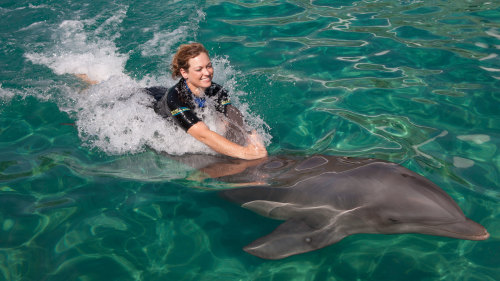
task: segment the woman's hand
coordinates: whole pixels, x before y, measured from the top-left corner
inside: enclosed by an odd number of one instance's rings
[[[259,134],[258,134],[254,129],[248,137],[247,142],[248,143],[244,150],[245,156],[244,160],[245,159],[250,160],[262,158],[267,157],[267,151],[261,138]]]
[[[241,146],[228,140],[222,136],[210,130],[204,123],[200,121],[188,129],[187,133],[208,146],[215,151],[222,154],[233,157],[242,159],[251,160],[267,157],[267,152],[263,143],[259,135],[255,132],[250,133],[248,141],[250,143],[246,146]]]

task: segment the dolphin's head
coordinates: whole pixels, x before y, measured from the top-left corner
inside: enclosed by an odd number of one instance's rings
[[[363,227],[369,233],[381,233],[385,234],[408,233],[417,233],[440,236],[469,240],[484,240],[489,238],[489,234],[483,226],[475,222],[464,216],[457,218],[453,216],[440,216],[444,213],[430,213],[414,208],[408,204],[404,209],[400,209],[399,213],[392,212],[393,210],[387,212],[383,211],[371,216],[371,221]],[[414,211],[421,213],[410,214]],[[369,209],[364,211],[371,211]]]
[[[483,226],[467,218],[454,200],[445,192],[431,181],[401,166],[391,165],[396,171],[388,173],[388,167],[384,167],[384,174],[377,175],[384,178],[383,183],[387,186],[392,186],[390,191],[380,187],[379,193],[369,202],[369,206],[363,210],[364,219],[368,219],[368,224],[374,233],[418,233],[470,240],[486,240],[490,235]]]

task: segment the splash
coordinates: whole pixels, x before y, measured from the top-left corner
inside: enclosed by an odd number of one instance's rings
[[[194,17],[188,21],[188,25],[179,26],[173,30],[162,30],[158,25],[153,28],[154,31],[153,38],[152,38],[140,46],[141,51],[141,55],[145,57],[154,56],[158,56],[173,55],[174,50],[173,47],[180,42],[183,42],[187,40],[189,35],[195,33],[198,28],[199,23],[205,19],[205,13],[200,10],[196,10]]]
[[[117,48],[112,39],[118,35],[114,34],[111,38],[106,38],[108,26],[117,26],[123,19],[126,11],[122,11],[109,19],[95,31],[92,37],[85,32],[85,27],[93,21],[66,20],[59,25],[53,37],[57,43],[54,47],[43,53],[28,53],[24,56],[33,63],[47,66],[59,75],[68,74],[86,74],[91,80],[100,81],[108,80],[111,77],[117,75],[123,75],[125,64],[128,59],[128,55],[119,53]]]
[[[8,101],[8,100],[12,99],[12,98],[15,94],[15,93],[9,90],[5,89],[2,88],[2,84],[0,84],[0,100]]]
[[[76,104],[76,108],[78,108],[76,124],[78,128],[80,137],[86,145],[92,148],[97,148],[109,154],[137,153],[142,151],[147,147],[170,154],[179,155],[187,153],[211,153],[210,149],[187,134],[170,120],[165,120],[155,113],[152,106],[154,100],[141,89],[140,85],[128,77],[122,76],[113,78],[94,86],[81,94]],[[204,122],[212,129],[218,133],[223,134],[222,128],[215,112],[204,112],[203,117]]]
[[[74,119],[83,146],[105,152],[110,155],[118,155],[141,152],[148,148],[161,152],[176,155],[188,153],[214,153],[212,150],[186,133],[170,120],[163,119],[153,111],[153,99],[141,88],[160,85],[170,87],[176,82],[168,77],[167,73],[162,73],[157,76],[148,76],[139,81],[132,79],[126,72],[125,67],[130,55],[121,53],[113,41],[120,36],[120,27],[127,10],[122,10],[92,30],[91,27],[96,25],[97,19],[83,20],[67,20],[56,26],[53,37],[56,44],[39,53],[33,52],[25,54],[26,58],[36,64],[45,65],[58,75],[70,74],[77,75],[84,74],[91,80],[95,81],[97,85],[88,85],[83,89],[67,84],[55,85],[57,94],[51,94],[54,89],[42,90],[34,95],[57,103],[60,110],[66,112]],[[233,103],[241,109],[248,123],[264,136],[264,140],[268,145],[270,138],[265,122],[257,116],[252,115],[247,105],[240,103],[239,97],[247,94],[237,90],[236,75],[240,74],[232,68],[227,57],[214,56],[213,63],[216,74],[215,81],[228,89],[232,95]],[[173,46],[185,41],[186,37],[181,32],[185,30],[196,30],[192,22],[187,26],[179,26],[174,32],[158,33],[152,34],[153,38],[139,46],[143,56],[160,55],[170,57],[174,54]],[[220,134],[224,134],[225,128],[218,112],[207,110],[202,113],[202,118],[209,128]],[[203,13],[198,10],[197,19],[203,19]],[[179,36],[165,36],[175,34]]]

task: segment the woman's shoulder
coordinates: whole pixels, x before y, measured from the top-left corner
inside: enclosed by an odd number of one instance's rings
[[[191,106],[190,106],[192,98],[190,96],[185,90],[183,86],[183,82],[182,78],[179,82],[168,90],[166,96],[166,101],[168,105],[170,108],[177,107],[193,107]]]
[[[159,86],[155,86],[151,87],[147,87],[143,89],[157,101],[160,101],[166,93],[167,93],[168,89],[167,87]]]
[[[174,98],[178,98],[180,91],[181,93],[181,88],[180,86],[182,81],[180,81],[173,86],[168,89],[167,92],[168,99]]]

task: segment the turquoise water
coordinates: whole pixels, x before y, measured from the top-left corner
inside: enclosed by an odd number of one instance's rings
[[[500,5],[494,1],[313,1],[306,0],[220,1],[2,1],[0,10],[0,280],[500,280],[499,172],[500,168]],[[262,260],[244,252],[241,247],[270,232],[280,223],[260,216],[221,199],[215,191],[225,185],[214,180],[194,181],[195,171],[163,155],[208,152],[204,146],[184,137],[152,112],[149,99],[136,91],[138,87],[173,84],[167,67],[178,45],[195,39],[208,47],[215,65],[215,80],[230,89],[235,103],[265,139],[271,154],[321,154],[375,157],[399,163],[436,182],[456,200],[466,215],[485,226],[491,234],[490,240],[476,242],[413,234],[399,235],[354,235],[323,249],[277,261]],[[82,72],[103,83],[89,88],[73,75]],[[206,123],[218,126],[209,116]]]

